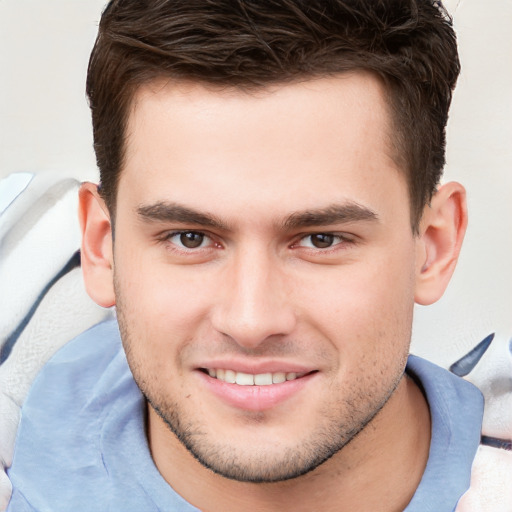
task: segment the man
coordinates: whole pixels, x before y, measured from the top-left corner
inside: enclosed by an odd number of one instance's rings
[[[451,95],[459,70],[455,39],[449,20],[438,2],[292,1],[112,1],[104,12],[89,67],[88,86],[101,186],[85,183],[80,192],[83,272],[88,293],[100,306],[116,306],[118,323],[100,324],[65,346],[41,372],[25,404],[10,476],[15,490],[8,510],[225,510],[452,511],[469,485],[470,471],[480,436],[482,401],[477,389],[429,363],[409,355],[413,303],[430,304],[441,298],[454,269],[466,226],[465,191],[459,183],[438,184],[444,162],[444,132]]]

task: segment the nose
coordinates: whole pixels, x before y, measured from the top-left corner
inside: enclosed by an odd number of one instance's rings
[[[258,348],[261,344],[273,337],[285,336],[293,331],[296,323],[296,317],[290,296],[285,285],[286,278],[280,268],[280,262],[276,261],[277,257],[267,254],[260,249],[252,249],[235,257],[224,270],[223,279],[212,320],[215,329],[233,340],[240,346],[249,350]]]

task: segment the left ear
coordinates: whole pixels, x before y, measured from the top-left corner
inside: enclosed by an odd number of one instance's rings
[[[425,207],[419,228],[419,236],[417,248],[415,300],[418,304],[427,305],[434,303],[441,298],[450,280],[456,265],[467,225],[466,191],[460,183],[450,182],[439,187],[429,204]]]

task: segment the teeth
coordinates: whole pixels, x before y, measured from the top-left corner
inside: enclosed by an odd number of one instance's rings
[[[266,373],[264,374],[258,374],[254,376],[254,383],[257,385],[270,385],[273,383],[272,374],[270,373]]]
[[[254,375],[240,372],[236,372],[236,384],[241,385],[247,386],[248,385],[254,385],[255,381],[255,377]]]
[[[282,372],[277,372],[272,375],[272,383],[281,383],[286,381],[286,374]]]
[[[237,373],[232,370],[225,370],[225,376],[224,378],[225,382],[232,383],[234,384],[236,381],[236,377]]]
[[[236,372],[232,370],[220,369],[207,369],[209,376],[225,382],[244,386],[259,385],[263,386],[268,385],[277,384],[296,379],[305,375],[294,372],[281,372],[257,374],[256,375],[240,372]]]

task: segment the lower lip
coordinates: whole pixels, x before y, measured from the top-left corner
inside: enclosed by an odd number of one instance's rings
[[[254,385],[250,386],[245,386],[227,383],[223,381],[213,378],[202,372],[198,371],[201,378],[210,391],[224,402],[233,407],[247,411],[252,411],[256,412],[270,409],[297,395],[318,373],[312,373],[296,379],[277,384],[261,386]]]

